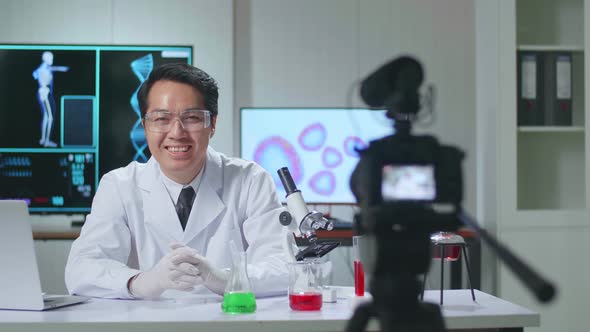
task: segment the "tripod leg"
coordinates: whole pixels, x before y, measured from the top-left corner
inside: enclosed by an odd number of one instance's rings
[[[440,247],[441,272],[440,279],[440,305],[443,305],[443,298],[444,280],[444,265],[445,257],[444,255],[445,247],[446,246],[442,245]]]
[[[422,301],[423,301],[425,289],[425,286],[427,277],[427,273],[424,273],[423,277],[422,288],[420,299]]]
[[[345,332],[359,332],[364,331],[371,317],[376,316],[374,308],[372,303],[365,303],[358,306],[355,310],[350,320],[348,321]]]
[[[466,265],[468,276],[469,284],[473,301],[475,302],[476,301],[474,293],[473,286],[471,279],[471,271],[469,263],[469,260],[467,256],[467,252],[465,246],[462,246],[463,255]]]

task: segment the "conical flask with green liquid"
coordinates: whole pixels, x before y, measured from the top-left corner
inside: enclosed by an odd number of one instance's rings
[[[252,313],[256,311],[256,301],[247,272],[247,267],[246,252],[237,250],[234,242],[230,240],[230,250],[232,253],[232,269],[230,277],[225,289],[222,305],[222,311],[226,313],[236,314],[243,313]]]

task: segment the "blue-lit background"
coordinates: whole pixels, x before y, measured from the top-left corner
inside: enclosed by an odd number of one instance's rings
[[[27,201],[31,212],[54,212],[63,213],[88,212],[100,178],[106,172],[125,165],[134,160],[145,162],[150,156],[139,120],[135,94],[140,85],[155,66],[168,62],[183,62],[192,63],[192,46],[116,46],[94,45],[0,45],[0,199],[22,199]],[[67,67],[67,70],[52,70],[52,90],[50,96],[53,120],[53,125],[48,139],[55,144],[45,144],[41,138],[43,114],[38,97],[42,79],[33,77],[33,71],[42,65],[42,54],[48,50],[53,56],[53,66]]]

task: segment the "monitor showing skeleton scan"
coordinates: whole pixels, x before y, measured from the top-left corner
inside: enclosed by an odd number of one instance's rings
[[[92,45],[0,45],[0,199],[21,199],[27,201],[31,212],[43,213],[50,212],[65,213],[88,212],[100,178],[104,173],[133,161],[145,162],[150,156],[141,123],[139,108],[136,95],[139,87],[155,66],[169,62],[181,62],[192,63],[192,46],[120,46]]]
[[[241,108],[240,139],[241,157],[258,163],[273,176],[280,197],[284,201],[285,191],[277,173],[281,167],[288,167],[296,186],[302,193],[307,203],[314,204],[355,204],[356,201],[350,189],[349,181],[352,173],[359,160],[359,155],[355,149],[367,147],[370,141],[393,133],[393,122],[385,117],[385,110],[338,108]]]

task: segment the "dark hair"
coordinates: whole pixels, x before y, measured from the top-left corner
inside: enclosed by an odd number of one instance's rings
[[[217,116],[218,112],[218,89],[216,81],[205,72],[200,69],[184,63],[168,63],[156,67],[150,74],[147,80],[142,83],[137,95],[138,101],[142,118],[145,116],[148,106],[148,95],[152,87],[156,82],[164,80],[187,84],[191,86],[201,93],[204,99],[205,106],[207,110],[211,111],[213,116]]]

